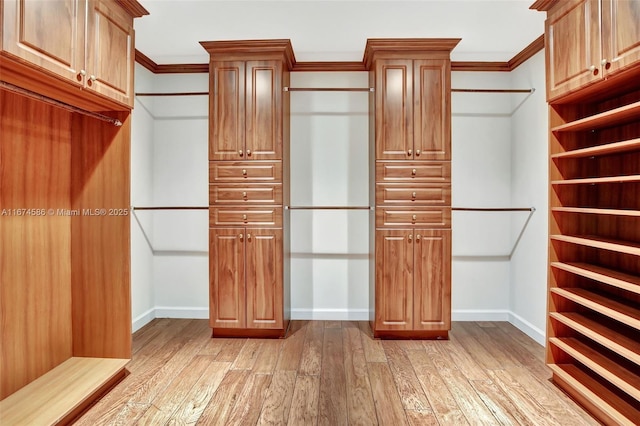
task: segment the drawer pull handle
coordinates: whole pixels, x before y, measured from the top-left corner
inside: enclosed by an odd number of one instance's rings
[[[415,168],[411,170],[413,171],[411,172],[412,176],[416,176],[417,172],[417,171]]]
[[[419,243],[421,239],[421,235],[419,234],[417,234],[416,237],[416,242],[417,242]]]
[[[420,156],[421,152],[421,150],[416,150],[416,156]]]
[[[242,195],[245,200],[247,197],[247,192],[245,191],[243,191]]]
[[[417,219],[417,215],[413,214],[415,215],[412,215],[412,220],[414,223]]]
[[[417,193],[415,192],[412,193],[412,198],[415,199],[417,195]]]
[[[247,215],[245,214],[243,214],[242,218],[245,222],[247,219]]]
[[[242,169],[242,175],[245,176],[247,175],[247,171],[246,169]]]
[[[244,154],[242,150],[239,150],[238,153],[241,158]]]

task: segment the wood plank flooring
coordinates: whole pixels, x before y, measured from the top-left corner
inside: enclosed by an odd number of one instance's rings
[[[127,367],[131,373],[78,420],[77,425],[332,425],[563,425],[599,425],[592,418],[549,381],[551,372],[544,364],[544,349],[509,323],[495,322],[454,322],[449,341],[383,341],[373,339],[367,322],[293,321],[287,338],[278,340],[210,338],[210,329],[206,320],[156,319],[133,335],[133,359]]]

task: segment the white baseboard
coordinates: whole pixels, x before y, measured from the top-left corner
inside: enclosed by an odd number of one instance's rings
[[[509,322],[526,334],[538,343],[544,346],[546,343],[546,333],[535,326],[520,316],[512,312],[509,312]]]
[[[291,320],[323,320],[346,321],[364,321],[369,320],[369,309],[291,309]]]
[[[160,306],[156,306],[155,309],[155,318],[169,318],[192,319],[209,319],[209,308],[193,307],[182,307]]]
[[[492,310],[490,309],[486,310],[466,309],[454,309],[452,312],[452,321],[509,321],[509,315],[511,313],[507,310],[499,309]]]
[[[133,319],[132,324],[132,333],[137,331],[156,318],[155,313],[155,308],[151,308],[142,314]]]

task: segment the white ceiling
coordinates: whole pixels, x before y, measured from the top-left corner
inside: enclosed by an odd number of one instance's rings
[[[291,39],[297,61],[361,61],[367,38],[462,38],[452,54],[452,59],[459,61],[507,61],[543,33],[545,14],[528,9],[534,0],[388,0],[384,1],[366,0],[339,1],[332,0],[138,0],[151,14],[135,20],[136,48],[159,64],[194,63],[208,63],[208,55],[200,45],[199,41],[284,38]]]

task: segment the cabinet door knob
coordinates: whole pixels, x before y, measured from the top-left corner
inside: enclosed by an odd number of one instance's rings
[[[245,176],[247,175],[247,171],[246,169],[242,169],[242,175]]]
[[[410,156],[411,156],[413,152],[412,149],[410,149],[407,151],[407,155]]]
[[[247,240],[250,241],[251,241],[251,234],[247,234]]]
[[[77,79],[79,82],[83,80],[84,76],[86,76],[86,71],[81,69],[77,75]]]
[[[92,81],[96,81],[96,79],[97,79],[95,75],[90,75],[89,80]]]
[[[417,195],[417,193],[415,192],[412,193],[412,198],[415,199]]]
[[[605,58],[606,59],[602,59],[601,64],[607,71],[611,66],[611,63]]]
[[[413,238],[413,235],[411,234],[409,234],[408,239],[409,242],[412,242]]]
[[[415,176],[417,174],[417,170],[415,168],[411,170],[413,171],[411,172],[412,176]]]
[[[244,154],[245,153],[241,150],[239,150],[238,153],[241,158]]]
[[[420,156],[421,152],[420,150],[416,150],[416,156]]]
[[[414,223],[417,219],[417,215],[413,214],[415,215],[412,215],[412,221],[414,221]]]
[[[589,68],[589,69],[592,73],[594,75],[598,75],[599,71],[597,67],[595,65],[591,65]]]
[[[251,150],[247,150],[247,152],[246,150],[247,156],[251,156],[252,155]]]
[[[422,235],[418,234],[416,236],[416,242],[420,242],[421,238],[421,236]]]
[[[243,214],[242,218],[245,222],[247,219],[247,215],[245,214]]]
[[[239,239],[243,239],[243,237],[244,237],[242,233],[240,234],[239,235]]]

